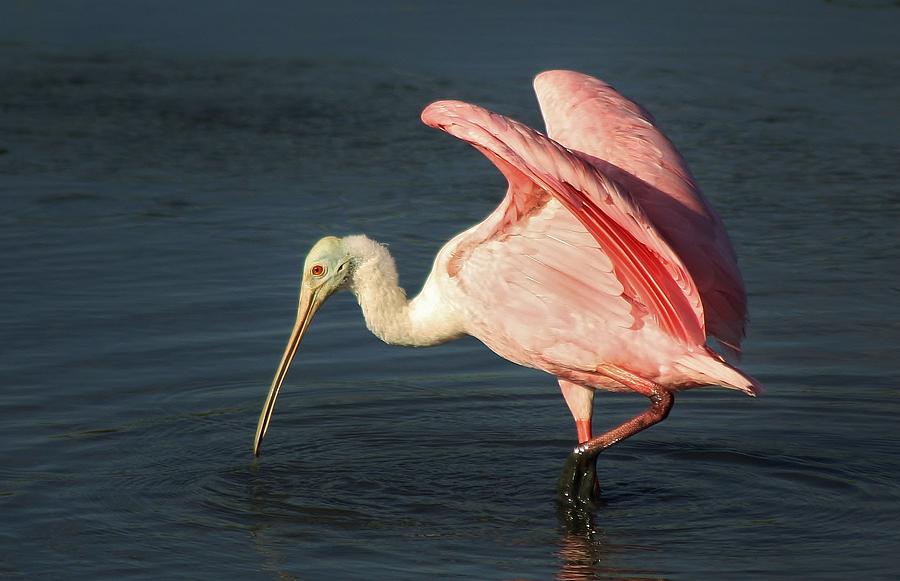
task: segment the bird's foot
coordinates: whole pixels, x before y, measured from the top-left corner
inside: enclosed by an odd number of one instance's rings
[[[599,488],[596,476],[596,454],[589,453],[584,445],[578,445],[567,458],[560,476],[558,487],[560,501],[563,505],[571,507],[579,507],[590,506],[599,496]]]

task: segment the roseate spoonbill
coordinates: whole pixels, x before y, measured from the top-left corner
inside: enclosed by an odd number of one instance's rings
[[[561,498],[572,505],[595,495],[595,459],[602,450],[666,418],[673,404],[675,391],[713,384],[757,395],[762,387],[707,346],[707,339],[715,340],[724,352],[738,356],[746,317],[746,297],[736,259],[721,220],[701,194],[676,147],[655,127],[649,113],[600,80],[572,71],[548,71],[538,75],[533,83],[547,128],[547,136],[508,118],[464,102],[442,101],[431,104],[422,113],[422,121],[471,144],[493,162],[510,183],[504,200],[484,221],[455,236],[439,252],[420,294],[410,301],[399,284],[394,261],[385,247],[362,235],[323,238],[314,245],[304,262],[297,318],[260,415],[253,446],[256,456],[269,426],[280,387],[315,312],[331,294],[343,288],[355,293],[369,329],[387,344],[428,347],[471,334],[505,359],[555,375],[576,424],[579,444],[570,454],[559,482]],[[591,435],[592,400],[596,389],[636,392],[650,399],[649,409],[604,434]]]

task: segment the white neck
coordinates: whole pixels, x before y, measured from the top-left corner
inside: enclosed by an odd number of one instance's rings
[[[343,241],[351,256],[353,267],[350,289],[357,298],[369,330],[387,344],[411,346],[428,346],[442,343],[461,337],[464,332],[453,307],[442,299],[434,282],[434,276],[430,277],[419,295],[411,301],[407,300],[406,293],[400,286],[395,263],[386,247],[362,235],[345,237]]]

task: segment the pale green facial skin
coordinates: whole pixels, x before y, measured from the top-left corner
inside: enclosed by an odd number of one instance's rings
[[[312,248],[305,259],[303,271],[302,285],[314,292],[322,302],[329,296],[344,287],[349,279],[350,263],[350,258],[341,239],[333,236],[328,236],[319,240]]]

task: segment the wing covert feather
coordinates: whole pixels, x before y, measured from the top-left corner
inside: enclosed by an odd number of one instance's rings
[[[514,206],[520,221],[540,197],[535,191],[545,192],[567,209],[586,228],[602,251],[593,253],[598,263],[611,266],[616,282],[607,284],[621,285],[620,295],[628,299],[615,308],[622,309],[645,308],[661,329],[674,338],[691,345],[703,344],[705,340],[703,313],[698,290],[685,267],[630,195],[592,165],[554,141],[521,124],[473,105],[454,101],[443,101],[432,104],[423,111],[422,118],[426,124],[443,130],[473,145],[488,157],[508,179],[510,186],[506,199],[497,210],[508,216]],[[630,315],[624,318],[610,310],[605,315],[620,323],[633,324]],[[581,264],[563,274],[578,278],[585,265]],[[500,228],[512,228],[516,222],[506,219]],[[551,235],[564,237],[566,232],[562,230]],[[542,272],[553,272],[543,263]],[[580,292],[578,285],[572,285],[573,293]],[[557,284],[556,292],[566,286]]]
[[[671,141],[657,128],[651,115],[637,104],[618,93],[613,87],[595,78],[573,71],[558,70],[541,73],[534,79],[534,87],[549,136],[577,154],[622,185],[630,192],[684,263],[694,280],[701,294],[708,331],[735,355],[739,355],[747,312],[746,295],[734,252],[721,220],[699,190],[685,162]]]

